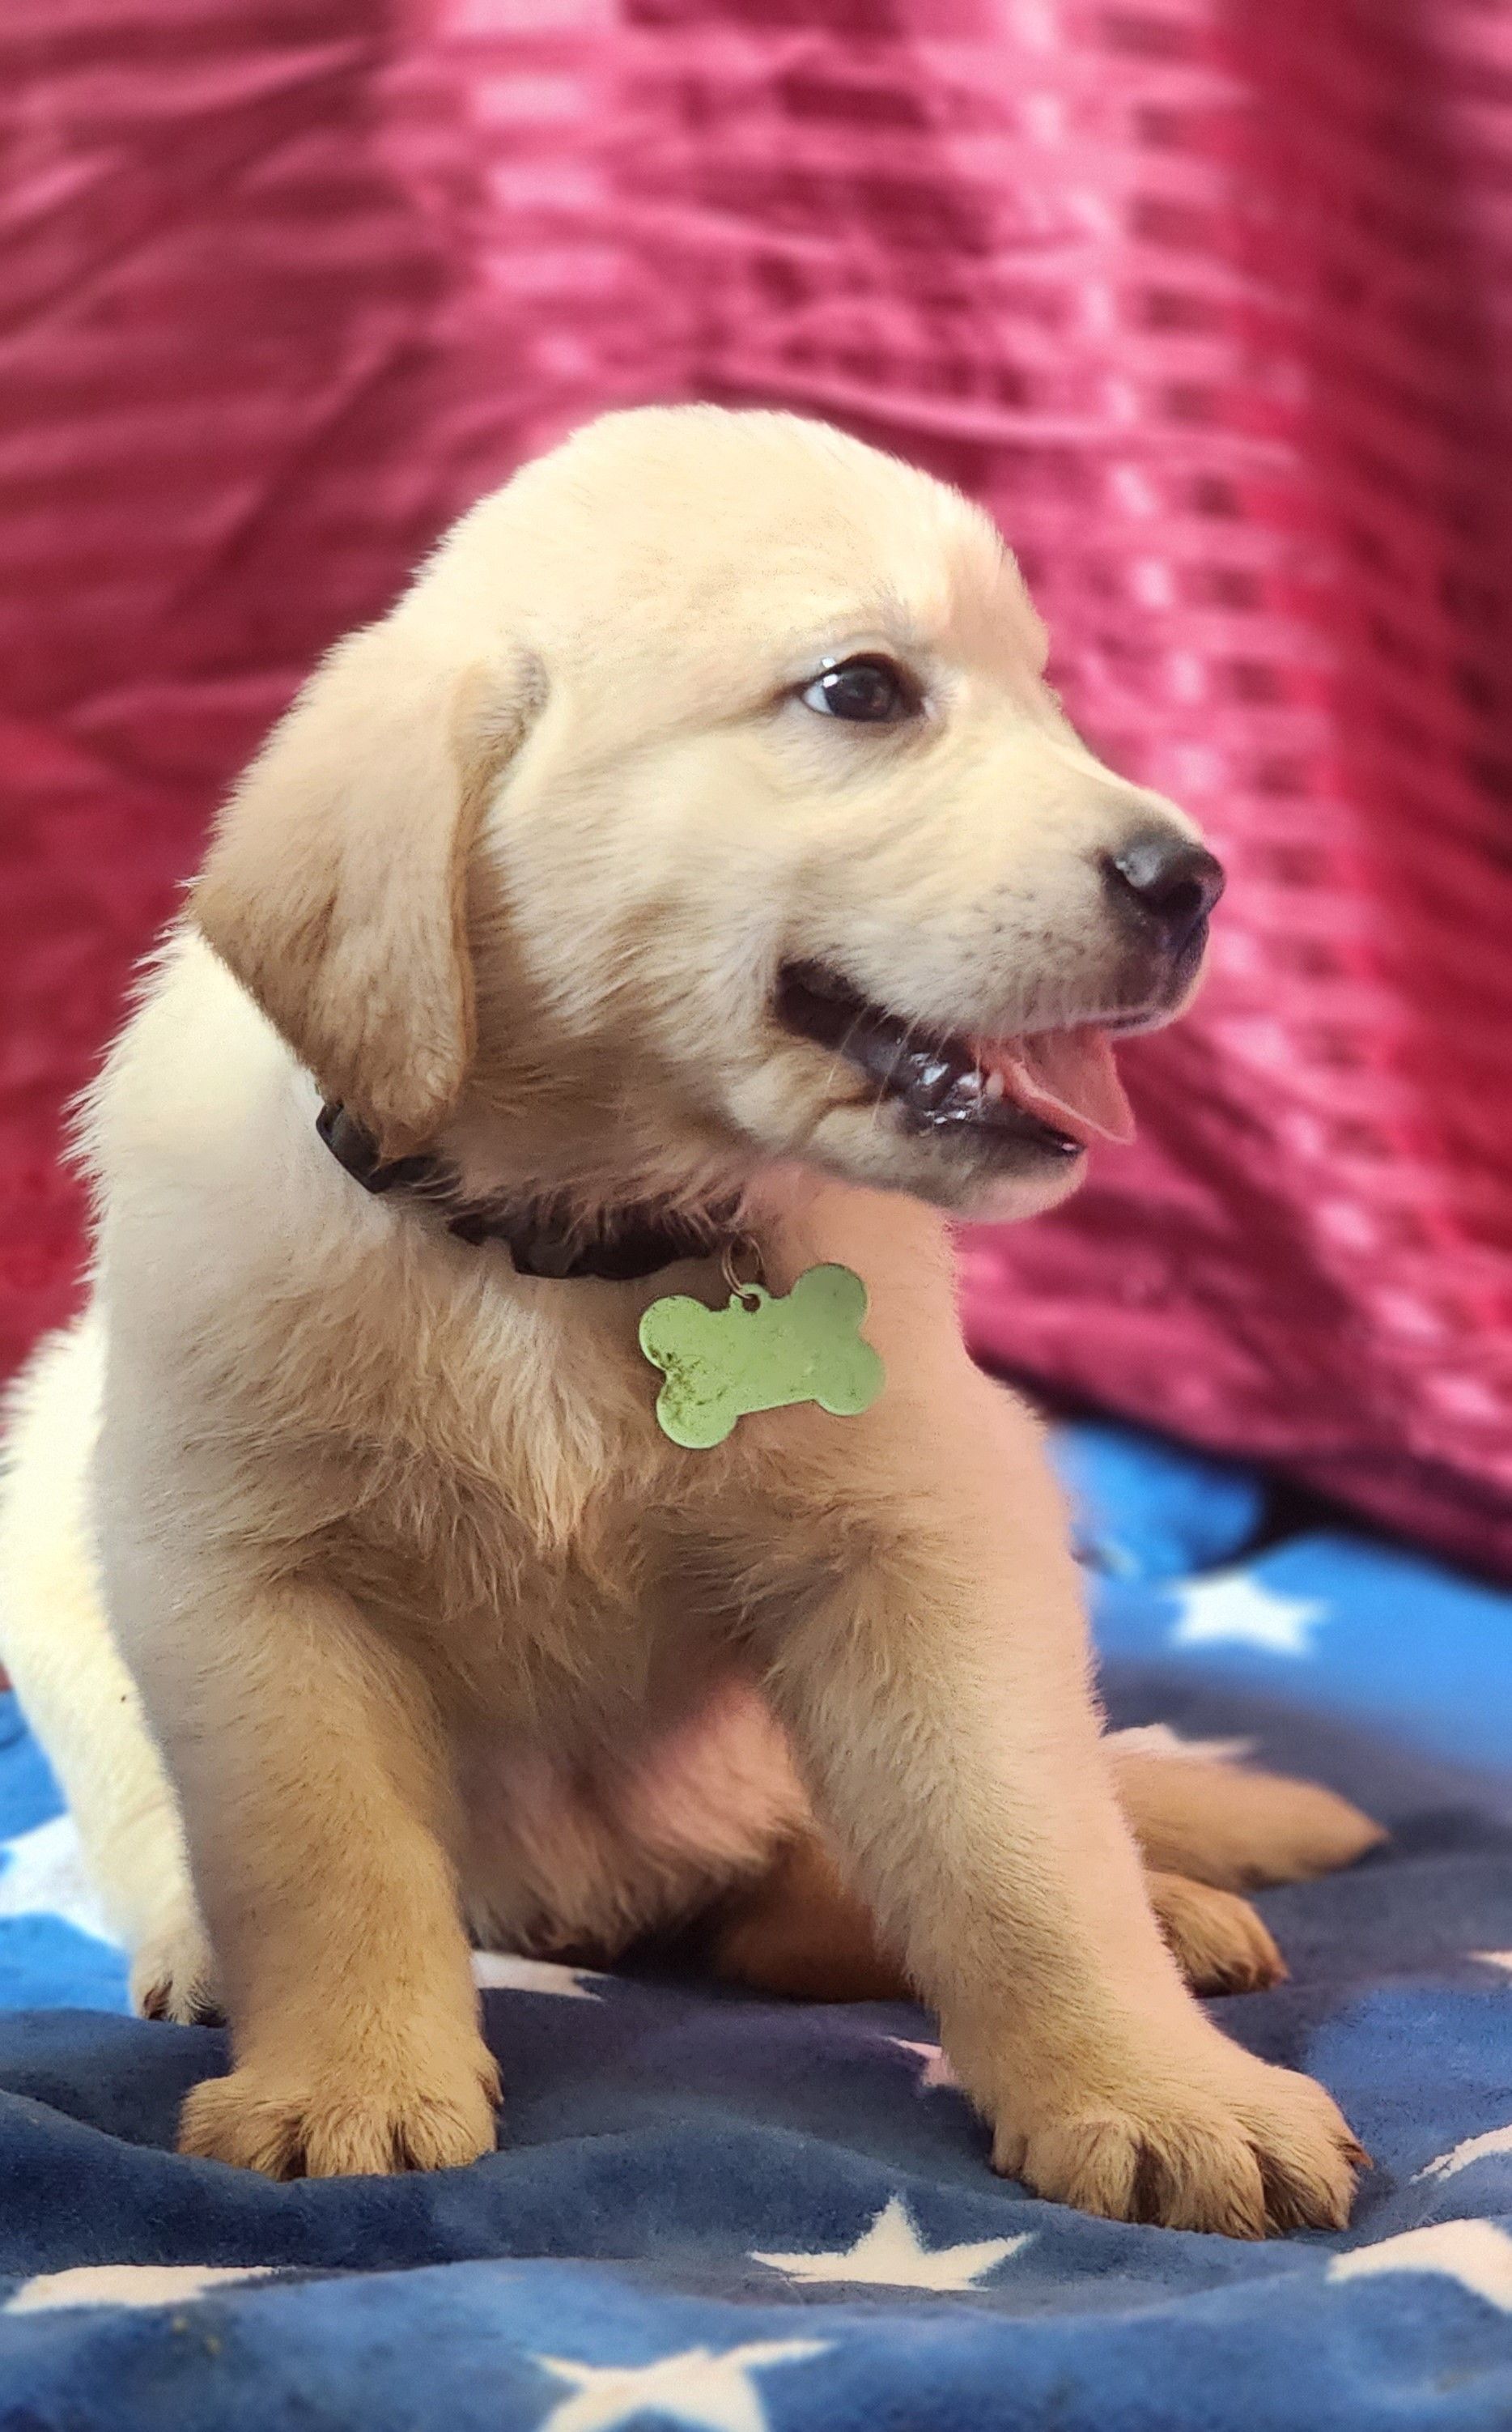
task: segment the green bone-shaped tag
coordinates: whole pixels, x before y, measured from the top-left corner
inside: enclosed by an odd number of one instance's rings
[[[853,1415],[867,1410],[882,1390],[886,1376],[882,1358],[859,1334],[868,1299],[861,1277],[842,1264],[814,1266],[799,1276],[787,1295],[776,1297],[757,1283],[732,1292],[725,1309],[714,1309],[685,1294],[662,1297],[646,1309],[638,1334],[647,1359],[665,1373],[655,1411],[664,1434],[686,1448],[710,1448],[724,1441],[742,1415],[812,1400],[832,1415]]]

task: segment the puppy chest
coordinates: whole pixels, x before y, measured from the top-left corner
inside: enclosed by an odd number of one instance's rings
[[[714,1597],[705,1596],[702,1615],[669,1504],[642,1491],[588,1495],[560,1532],[511,1493],[512,1481],[409,1462],[370,1482],[360,1502],[327,1533],[327,1559],[352,1594],[399,1641],[422,1659],[439,1686],[522,1725],[565,1726],[568,1714],[611,1714],[618,1707],[665,1704],[671,1684],[698,1662],[698,1645],[717,1634]]]

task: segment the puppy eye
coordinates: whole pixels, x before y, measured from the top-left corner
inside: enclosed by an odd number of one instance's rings
[[[894,722],[914,715],[918,705],[916,694],[902,669],[885,656],[870,654],[855,656],[826,670],[799,693],[804,705],[820,714],[855,722],[878,723]]]

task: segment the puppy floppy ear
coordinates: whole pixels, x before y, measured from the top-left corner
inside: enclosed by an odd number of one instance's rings
[[[424,1146],[458,1101],[474,1045],[473,976],[466,930],[467,862],[490,783],[524,732],[527,692],[516,670],[462,665],[415,623],[397,616],[344,640],[318,669],[232,794],[191,897],[191,914],[209,941],[314,1075],[328,1098],[346,1105],[373,1134],[385,1159]]]

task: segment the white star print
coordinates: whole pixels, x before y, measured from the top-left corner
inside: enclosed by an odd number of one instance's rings
[[[113,2264],[72,2268],[30,2279],[9,2298],[3,2310],[8,2314],[100,2305],[137,2307],[183,2303],[225,2284],[268,2277],[268,2267],[167,2266]]]
[[[805,2283],[838,2282],[945,2291],[970,2288],[984,2273],[1030,2242],[1031,2233],[928,2250],[921,2242],[905,2204],[894,2196],[849,2248],[832,2253],[753,2253],[752,2259]]]
[[[592,1987],[604,1980],[595,1971],[513,1954],[474,1951],[472,1954],[472,1970],[475,1983],[482,1989],[511,1989],[572,1999],[601,2000],[603,1996]]]
[[[1450,2153],[1436,2159],[1416,2174],[1417,2178],[1448,2179],[1481,2159],[1503,2153],[1512,2153],[1512,2125],[1481,2134],[1463,2140],[1454,2146]]]
[[[5,1861],[0,1876],[0,1916],[55,1915],[92,1938],[109,1943],[115,1942],[87,1869],[74,1820],[64,1814],[1,1845]]]
[[[917,2056],[924,2064],[916,2078],[915,2091],[919,2094],[941,2088],[959,2089],[959,2082],[949,2060],[938,2044],[914,2041],[890,2035],[885,2040],[903,2052]]]
[[[653,2417],[700,2432],[766,2432],[766,2414],[749,2375],[773,2366],[808,2359],[825,2353],[831,2342],[808,2339],[747,2343],[720,2354],[699,2346],[640,2367],[600,2367],[543,2356],[533,2360],[558,2377],[575,2384],[575,2393],[562,2400],[539,2427],[539,2432],[613,2432],[613,2428]]]
[[[1281,1655],[1306,1656],[1313,1652],[1309,1632],[1327,1613],[1323,1602],[1281,1595],[1240,1568],[1213,1574],[1174,1590],[1181,1611],[1169,1635],[1173,1645],[1244,1644]]]
[[[1334,2282],[1405,2271],[1435,2273],[1453,2278],[1471,2293],[1505,2312],[1512,2312],[1512,2240],[1502,2228],[1486,2220],[1464,2220],[1426,2225],[1333,2258],[1326,2276]]]

